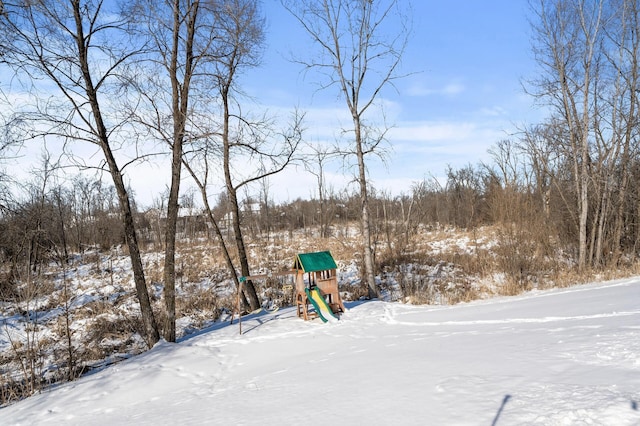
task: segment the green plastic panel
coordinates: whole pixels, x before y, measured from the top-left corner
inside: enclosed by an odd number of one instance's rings
[[[329,251],[324,251],[320,252],[306,253],[297,254],[293,269],[300,270],[306,273],[334,269],[338,269],[334,259]]]

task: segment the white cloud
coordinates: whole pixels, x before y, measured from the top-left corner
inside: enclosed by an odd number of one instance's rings
[[[389,135],[389,140],[412,141],[442,141],[463,140],[468,139],[475,129],[475,125],[471,123],[447,122],[417,122],[415,123],[404,123],[390,130]]]
[[[462,93],[467,89],[464,85],[458,82],[450,82],[440,87],[427,87],[421,80],[410,85],[404,94],[415,97],[434,96],[454,96]]]
[[[497,106],[493,106],[495,107],[486,107],[481,109],[480,112],[481,115],[489,116],[493,117],[497,117],[506,115],[506,111],[504,108]]]
[[[461,84],[457,83],[450,83],[441,89],[440,93],[447,95],[456,95],[461,93],[465,91],[465,87]]]

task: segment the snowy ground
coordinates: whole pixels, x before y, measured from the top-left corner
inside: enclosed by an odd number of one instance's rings
[[[469,425],[640,425],[640,277],[483,301],[447,307],[414,306],[374,301],[349,304],[350,310],[336,324],[299,320],[292,309],[282,309],[274,314],[264,313],[243,319],[243,335],[238,335],[238,324],[214,326],[177,344],[160,343],[151,351],[71,383],[67,383],[0,410],[0,421],[3,425],[52,424],[112,425],[117,424],[200,424],[259,425],[272,424]]]

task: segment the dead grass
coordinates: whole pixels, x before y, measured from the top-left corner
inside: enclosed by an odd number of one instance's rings
[[[17,283],[15,279],[9,270],[4,270],[0,269],[0,301],[9,301],[16,300],[18,296]]]
[[[636,263],[630,262],[623,267],[594,272],[579,273],[568,263],[558,259],[559,250],[553,237],[544,235],[545,229],[525,229],[512,223],[465,230],[439,226],[429,227],[421,226],[400,249],[389,252],[383,241],[378,241],[376,258],[378,269],[383,274],[382,285],[392,300],[402,300],[417,304],[432,303],[459,303],[493,295],[515,295],[537,288],[561,287],[596,279],[610,279],[640,272]],[[333,230],[331,238],[321,239],[313,229],[248,238],[247,245],[254,274],[290,269],[294,257],[297,253],[324,250],[330,250],[339,263],[347,264],[354,261],[361,268],[361,244],[357,232],[348,232],[347,228]],[[199,290],[198,284],[205,280],[224,281],[230,277],[224,259],[216,241],[192,240],[188,242],[179,242],[176,264],[176,285],[184,290],[178,300],[179,315],[198,316],[202,311],[215,316],[225,309],[233,309],[220,301],[211,291]],[[258,292],[267,303],[285,307],[291,303],[291,294],[283,290],[284,282],[257,280],[255,284]],[[362,285],[341,283],[341,289],[347,298],[354,300],[368,295],[368,289]],[[162,255],[146,266],[149,282],[162,283]],[[501,282],[485,287],[479,284],[499,275],[505,278]],[[409,264],[416,270],[411,273],[402,272]],[[351,223],[348,228],[352,231],[359,228]]]
[[[203,322],[212,319],[218,318],[223,307],[225,307],[225,303],[231,302],[220,297],[214,291],[200,286],[190,285],[189,288],[184,288],[180,296],[176,301],[176,317],[182,317],[187,316],[195,318]]]
[[[124,315],[118,312],[113,312],[109,314],[102,314],[95,317],[92,321],[88,322],[85,332],[86,334],[86,346],[84,351],[79,355],[79,359],[88,360],[101,360],[113,353],[130,351],[134,333],[139,335],[142,328],[142,322],[140,318],[130,314]]]

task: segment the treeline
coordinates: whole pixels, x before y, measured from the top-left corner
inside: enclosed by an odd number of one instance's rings
[[[541,126],[529,131],[518,141],[503,140],[490,149],[491,162],[447,169],[441,178],[430,177],[415,183],[402,195],[396,196],[371,190],[371,217],[376,257],[381,259],[381,253],[402,252],[420,227],[429,228],[448,226],[470,230],[480,227],[495,225],[502,228],[515,228],[527,244],[536,243],[536,250],[549,256],[562,252],[568,268],[578,267],[580,195],[576,188],[573,161],[548,127]],[[0,217],[0,259],[10,268],[5,268],[1,287],[3,299],[11,293],[12,283],[17,283],[26,267],[34,273],[43,265],[67,262],[71,253],[82,253],[89,249],[107,250],[126,243],[113,187],[78,176],[68,184],[49,188],[33,183],[25,200],[14,200]],[[640,241],[638,221],[640,210],[640,189],[632,184],[623,189],[622,173],[628,173],[627,179],[633,182],[640,179],[640,162],[635,155],[629,165],[615,167],[606,186],[594,175],[589,190],[594,201],[588,212],[588,257],[592,268],[614,268],[635,258]],[[314,237],[339,238],[347,229],[358,229],[360,197],[345,190],[339,193],[330,193],[323,199],[301,199],[279,204],[256,197],[248,197],[241,201],[241,222],[244,230],[254,241],[274,235],[301,230]],[[216,238],[206,216],[191,193],[181,196],[181,208],[176,230],[179,240]],[[146,251],[162,251],[166,224],[162,200],[158,200],[158,207],[134,212],[140,241]],[[231,216],[232,208],[226,196],[220,196],[213,206],[212,211],[225,238],[230,241],[235,238]]]

